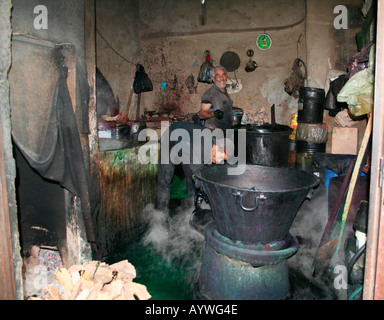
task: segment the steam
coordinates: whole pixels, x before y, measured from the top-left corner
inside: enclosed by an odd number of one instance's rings
[[[152,204],[148,204],[143,212],[148,224],[148,229],[142,239],[143,244],[152,246],[156,253],[161,255],[164,260],[169,263],[173,263],[186,273],[185,277],[192,287],[196,284],[200,270],[202,253],[205,241],[205,237],[191,226],[189,222],[191,214],[194,210],[194,206],[186,208],[182,206],[178,207],[173,215],[168,212],[156,210]]]
[[[332,279],[326,275],[314,277],[312,268],[315,255],[319,245],[326,225],[328,220],[328,199],[326,190],[322,182],[319,187],[315,189],[311,200],[305,200],[299,210],[292,226],[289,232],[298,239],[300,245],[297,253],[292,257],[288,259],[288,264],[290,269],[291,281],[294,287],[292,299],[303,300],[310,300],[314,299],[319,300],[338,299],[337,295],[342,292],[335,292]]]
[[[328,199],[323,183],[315,190],[311,200],[305,200],[299,210],[289,232],[298,238],[300,245],[297,253],[288,260],[290,274],[291,292],[291,300],[330,300],[341,299],[345,293],[336,291],[333,285],[333,278],[325,275],[314,277],[312,267],[314,258],[328,219]],[[151,246],[165,261],[177,265],[179,269],[186,273],[185,280],[189,285],[191,289],[196,285],[199,276],[205,241],[205,237],[188,223],[195,206],[186,207],[180,206],[172,213],[156,210],[153,204],[149,204],[143,211],[148,227],[141,241],[146,246]]]

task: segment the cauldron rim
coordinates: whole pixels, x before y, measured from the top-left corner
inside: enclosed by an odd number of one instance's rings
[[[217,186],[231,189],[257,193],[263,192],[264,193],[276,193],[295,192],[295,191],[308,189],[309,190],[316,188],[320,183],[320,179],[314,175],[309,173],[305,171],[294,168],[280,167],[271,167],[259,165],[255,165],[247,164],[246,167],[255,167],[264,169],[279,170],[283,170],[293,172],[298,172],[305,175],[310,176],[314,181],[313,183],[300,187],[295,188],[274,190],[255,189],[237,186],[233,186],[226,184],[210,180],[201,176],[202,171],[207,170],[212,167],[220,164],[214,164],[203,168],[194,174],[194,177],[198,180],[203,182],[217,185]],[[236,167],[233,165],[221,164],[226,167]]]

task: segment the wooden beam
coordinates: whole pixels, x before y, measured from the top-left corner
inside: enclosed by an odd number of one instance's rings
[[[0,300],[16,300],[16,292],[14,276],[13,257],[11,239],[11,233],[10,229],[8,205],[6,174],[5,173],[3,139],[2,130],[0,130],[0,289]]]
[[[384,299],[384,224],[383,183],[384,153],[383,149],[384,143],[384,100],[383,96],[384,74],[384,65],[383,61],[384,49],[384,5],[383,1],[378,1],[377,18],[376,52],[374,102],[373,117],[372,149],[370,188],[368,226],[366,258],[364,277],[364,281],[363,300],[371,300],[375,299],[380,300]]]

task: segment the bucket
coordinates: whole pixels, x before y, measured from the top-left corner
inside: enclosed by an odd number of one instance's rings
[[[227,175],[229,165],[215,165],[204,168],[195,174],[195,178],[200,181],[209,200],[215,224],[219,233],[228,238],[249,243],[259,242],[264,243],[283,239],[287,235],[299,208],[304,200],[312,195],[312,189],[318,185],[320,180],[315,176],[307,172],[290,168],[261,166],[257,165],[247,165],[244,173],[240,175]]]
[[[303,87],[299,89],[298,112],[298,122],[311,123],[323,123],[323,115],[325,103],[325,93],[324,89],[307,87]]]

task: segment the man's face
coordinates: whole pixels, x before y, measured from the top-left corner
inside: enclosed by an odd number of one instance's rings
[[[227,78],[227,74],[226,74],[225,70],[221,69],[218,69],[214,71],[214,75],[213,80],[214,83],[218,88],[223,89],[226,87]]]

